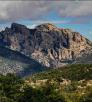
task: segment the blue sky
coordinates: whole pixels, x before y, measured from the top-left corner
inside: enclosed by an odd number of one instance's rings
[[[57,26],[57,27],[64,28],[69,28],[73,30],[73,31],[77,31],[79,32],[86,37],[92,41],[92,8],[92,1],[77,1],[79,0],[72,1],[55,1],[55,0],[50,1],[46,1],[42,0],[40,1],[36,0],[38,1],[5,1],[0,1],[0,30],[1,30],[8,26],[9,28],[12,22],[16,22],[22,24],[23,24],[30,28],[33,28],[38,25],[44,23],[51,23]]]

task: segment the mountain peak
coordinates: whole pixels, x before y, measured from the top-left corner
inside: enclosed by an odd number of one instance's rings
[[[11,24],[11,28],[13,27],[20,26],[25,27],[27,26],[17,23],[16,24],[15,22]]]
[[[16,32],[21,30],[27,28],[27,27],[21,24],[16,23],[12,23],[11,25],[11,29],[14,31],[16,31]]]
[[[58,30],[58,28],[54,25],[50,23],[46,23],[36,26],[36,29],[45,30],[51,31],[52,30]]]

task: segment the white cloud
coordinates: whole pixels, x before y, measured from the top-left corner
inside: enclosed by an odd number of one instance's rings
[[[27,25],[28,28],[33,29],[37,26],[37,24],[33,24],[31,25]]]
[[[42,17],[47,15],[52,11],[56,11],[59,16],[62,17],[73,17],[78,18],[78,16],[80,20],[80,17],[84,17],[86,16],[85,20],[86,19],[88,19],[87,16],[92,16],[92,1],[44,1],[40,0],[42,1],[0,1],[0,22],[7,21],[12,21],[10,22],[15,21],[21,19],[26,19],[37,20],[42,19]]]
[[[89,34],[92,35],[92,31],[89,31]]]

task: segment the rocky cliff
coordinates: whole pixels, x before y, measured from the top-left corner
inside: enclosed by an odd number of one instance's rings
[[[29,57],[34,59],[43,65],[47,67],[59,67],[66,64],[74,62],[75,60],[83,55],[83,53],[89,52],[92,47],[91,42],[80,34],[80,33],[72,31],[73,30],[67,29],[62,29],[58,28],[55,26],[49,23],[39,25],[34,28],[36,29],[30,29],[23,25],[17,24],[18,23],[13,23],[11,26],[11,28],[6,28],[4,31],[0,32],[0,45],[6,47],[7,47],[12,50],[17,51]]]

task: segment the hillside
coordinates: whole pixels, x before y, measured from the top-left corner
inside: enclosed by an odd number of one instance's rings
[[[92,64],[87,64],[83,65],[80,64],[76,65],[78,64],[74,65],[73,65],[65,67],[62,69],[55,69],[47,71],[42,72],[34,75],[30,77],[27,77],[22,79],[19,77],[13,74],[1,75],[0,76],[0,102],[92,102]]]
[[[91,80],[92,78],[92,73],[91,75],[92,71],[92,64],[72,64],[74,65],[70,65],[62,68],[57,69],[53,69],[46,71],[44,71],[40,73],[33,75],[33,77],[31,78],[40,80],[47,79],[56,79],[61,78],[62,80],[62,78],[70,80],[76,80],[76,81],[85,79],[86,80]]]
[[[77,58],[75,62],[73,63],[80,63],[83,64],[83,63],[87,64],[85,63],[92,64],[92,48],[90,49],[88,49],[90,50],[85,53],[83,53],[81,57]]]
[[[16,51],[13,51],[7,48],[0,46],[0,74],[15,73],[21,76],[24,76],[29,75],[36,72],[42,71],[44,69],[42,65],[39,64],[39,63],[32,59]]]
[[[92,102],[92,64],[77,64],[75,65],[71,65],[63,68],[50,70],[49,71],[45,71],[34,75],[32,77],[28,77],[25,81],[26,85],[28,85],[34,88],[35,89],[41,89],[45,88],[45,91],[42,93],[48,92],[48,94],[46,94],[46,97],[49,97],[50,102],[87,102]],[[61,101],[60,100],[60,99],[64,99]],[[49,92],[51,92],[50,94],[49,96]]]

